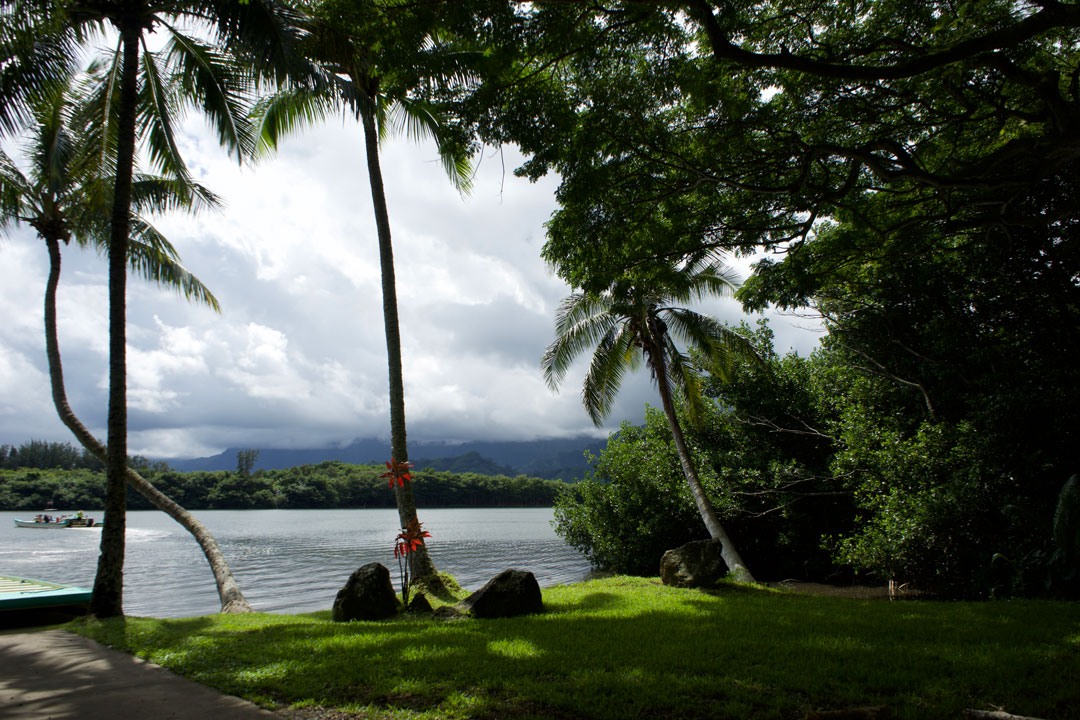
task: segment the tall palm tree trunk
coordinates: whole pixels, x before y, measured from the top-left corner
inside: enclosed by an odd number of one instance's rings
[[[370,98],[371,107],[361,113],[365,139],[367,163],[379,245],[385,331],[388,359],[390,412],[391,420],[391,451],[393,459],[398,462],[408,462],[406,434],[401,344],[397,309],[396,284],[390,226],[379,157],[378,134],[374,113],[375,99]],[[406,527],[418,517],[411,483],[395,483],[394,489],[401,527]],[[409,553],[414,578],[430,585],[437,582],[437,571],[424,545]]]
[[[252,608],[241,592],[227,561],[209,530],[188,511],[161,492],[138,474],[134,469],[127,467],[125,475],[127,483],[145,497],[157,508],[170,516],[191,533],[199,544],[210,566],[216,582],[222,613],[252,612]],[[57,238],[46,238],[50,261],[50,270],[46,288],[44,313],[47,356],[54,404],[61,419],[84,447],[102,462],[106,462],[107,450],[77,418],[67,400],[57,333],[56,297],[61,269],[61,254]]]
[[[708,497],[698,476],[678,420],[668,381],[665,357],[659,344],[662,340],[654,328],[650,328],[653,338],[654,347],[650,349],[649,356],[650,364],[655,374],[662,405],[670,427],[682,470],[700,515],[711,537],[722,542],[721,554],[730,571],[738,581],[755,582],[753,577],[719,519],[713,505]]]
[[[141,29],[136,16],[130,15],[119,24],[123,55],[121,76],[116,175],[109,250],[109,405],[107,423],[105,525],[102,532],[101,552],[88,612],[98,617],[110,617],[123,614],[122,597],[126,520],[127,415],[126,398],[126,273],[130,218],[130,204],[135,146],[138,52]]]

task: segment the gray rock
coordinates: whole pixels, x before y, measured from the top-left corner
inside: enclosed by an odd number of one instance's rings
[[[432,615],[434,619],[444,621],[453,621],[466,619],[467,616],[462,613],[457,607],[447,605],[435,609]]]
[[[389,570],[380,563],[370,563],[361,567],[350,576],[345,586],[338,592],[333,605],[332,619],[341,622],[352,620],[376,620],[388,618],[399,612],[401,604],[392,586]]]
[[[544,608],[538,583],[531,572],[509,569],[498,574],[480,589],[461,602],[458,607],[478,618],[487,618],[508,617],[543,612]]]
[[[432,607],[428,599],[424,593],[417,592],[410,601],[407,609],[409,613],[419,614],[420,613],[432,613]]]
[[[661,560],[660,573],[663,584],[671,586],[695,588],[712,586],[727,573],[728,569],[721,555],[722,544],[718,539],[691,542],[678,548],[665,552]]]

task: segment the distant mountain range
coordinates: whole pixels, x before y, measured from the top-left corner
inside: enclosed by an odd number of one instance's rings
[[[410,442],[410,459],[418,469],[514,476],[519,475],[567,481],[579,480],[592,469],[584,455],[587,450],[597,456],[606,445],[606,440],[584,436],[575,438],[504,442],[480,441],[457,444],[417,441]],[[382,463],[390,458],[390,446],[388,441],[373,439],[359,439],[344,447],[297,449],[260,448],[254,469],[278,469],[333,460],[356,464]],[[233,470],[237,469],[237,453],[248,448],[230,448],[217,455],[199,458],[166,460],[170,466],[182,472],[198,471]]]

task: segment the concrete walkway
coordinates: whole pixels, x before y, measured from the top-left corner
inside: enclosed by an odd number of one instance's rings
[[[104,646],[92,640],[61,630],[50,630],[34,633],[0,634],[0,720],[124,720],[139,718],[158,720],[282,720],[280,716],[234,696],[228,696],[175,674],[161,667]]]

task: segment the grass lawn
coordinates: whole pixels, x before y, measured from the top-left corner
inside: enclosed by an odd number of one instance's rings
[[[994,709],[1055,720],[1080,719],[1080,603],[1021,601],[966,603],[862,601],[815,597],[727,585],[713,593],[667,588],[654,579],[616,577],[543,590],[546,614],[511,619],[444,622],[405,616],[386,622],[333,623],[328,614],[210,616],[186,619],[119,618],[107,621],[79,621],[66,627],[167,667],[190,678],[272,708],[331,708],[365,718],[801,718],[809,711],[886,705],[897,718],[960,718],[963,708]]]

